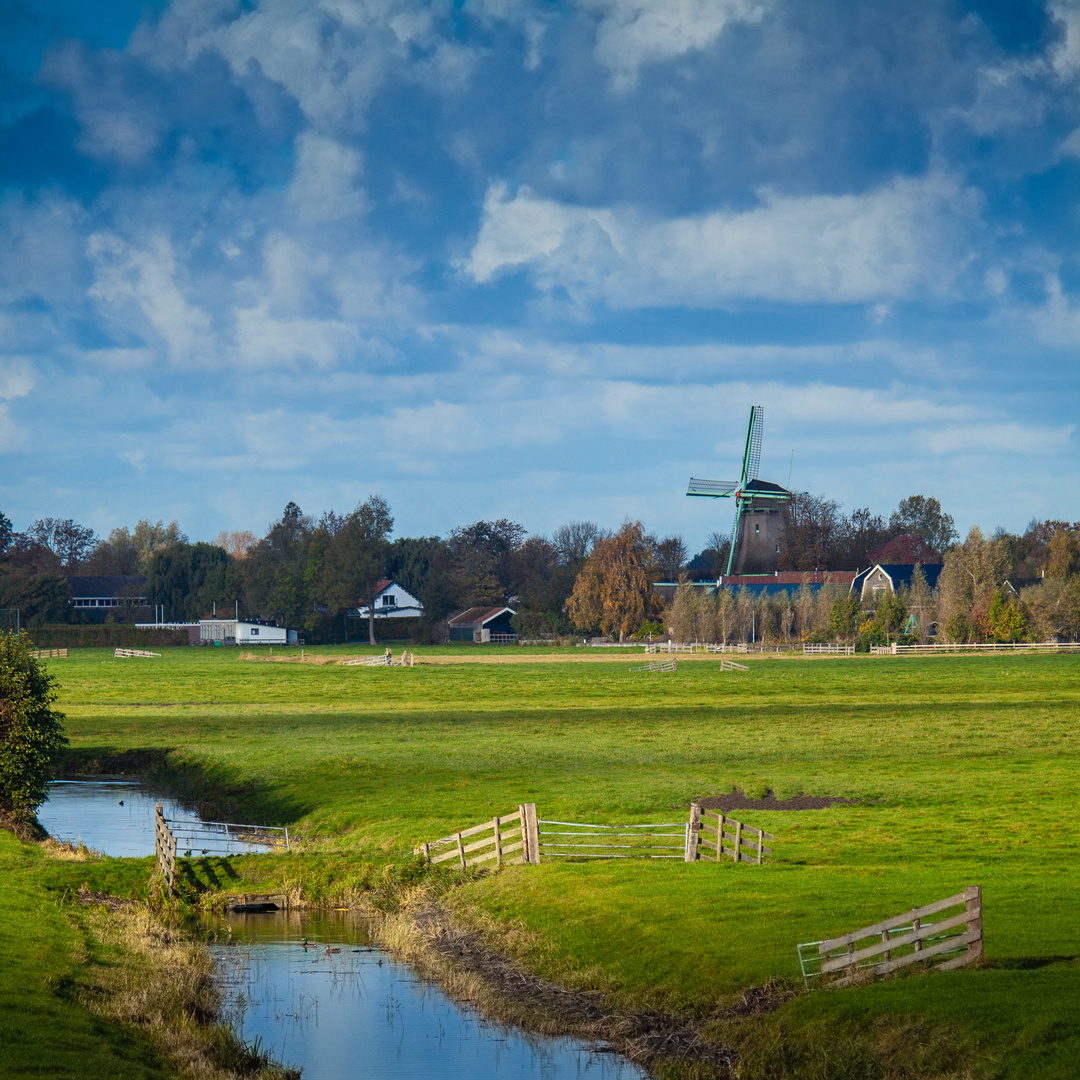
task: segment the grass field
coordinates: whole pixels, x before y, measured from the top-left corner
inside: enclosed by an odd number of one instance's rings
[[[604,989],[622,1007],[654,1006],[709,1015],[750,986],[799,976],[794,945],[849,930],[979,883],[984,888],[986,967],[797,997],[764,1019],[717,1022],[716,1035],[742,1047],[745,1076],[928,1076],[1075,1077],[1080,1069],[1080,864],[1075,812],[1080,785],[1080,658],[1069,656],[882,658],[751,658],[747,673],[722,672],[714,659],[681,664],[676,674],[630,673],[641,656],[546,650],[464,648],[417,651],[417,667],[386,670],[244,660],[233,650],[174,649],[155,660],[114,660],[107,651],[85,650],[53,662],[72,745],[68,767],[162,762],[173,791],[200,792],[218,813],[289,826],[303,841],[303,855],[236,860],[229,871],[266,885],[297,883],[325,897],[372,879],[385,863],[406,864],[412,845],[534,800],[544,817],[601,822],[680,820],[691,798],[728,792],[839,795],[864,801],[817,811],[740,813],[776,835],[768,865],[599,863],[516,868],[466,884],[448,897],[461,914],[531,931],[513,936],[522,962],[570,984]],[[108,861],[52,871],[54,883],[73,875],[122,887],[131,871]]]

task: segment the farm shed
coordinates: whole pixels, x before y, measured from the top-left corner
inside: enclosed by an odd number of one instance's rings
[[[884,591],[895,592],[902,584],[910,587],[917,564],[877,564],[855,576],[851,586],[851,591],[857,594],[861,601],[872,600],[875,593]],[[934,588],[942,569],[942,564],[925,564],[920,568],[930,588]]]
[[[276,626],[275,624],[259,620],[210,619],[198,621],[199,644],[208,645],[218,642],[231,645],[284,645],[297,643],[297,632]]]
[[[508,643],[517,639],[510,621],[515,612],[512,608],[505,607],[472,607],[449,620],[449,641],[462,641]]]

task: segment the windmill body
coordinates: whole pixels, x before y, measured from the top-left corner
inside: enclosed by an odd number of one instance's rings
[[[734,498],[736,510],[726,574],[770,573],[776,570],[778,549],[786,518],[784,513],[794,494],[781,486],[758,478],[763,430],[763,407],[752,405],[739,481],[720,481],[691,478],[686,495],[716,498]]]

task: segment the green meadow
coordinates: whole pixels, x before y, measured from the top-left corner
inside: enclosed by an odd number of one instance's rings
[[[776,835],[767,865],[601,862],[514,867],[450,887],[444,902],[537,972],[572,986],[602,990],[621,1009],[655,1008],[712,1018],[712,1035],[741,1051],[741,1077],[1075,1077],[1080,1055],[1080,847],[1075,820],[1080,783],[1080,656],[949,656],[922,658],[749,657],[747,673],[721,671],[718,659],[681,661],[675,674],[632,673],[638,654],[466,647],[417,650],[417,666],[391,669],[244,660],[235,649],[173,649],[153,660],[115,660],[107,650],[81,650],[49,663],[59,682],[70,744],[65,772],[135,770],[231,819],[288,825],[300,843],[294,855],[196,861],[186,872],[191,897],[209,882],[247,889],[297,887],[329,901],[392,874],[418,876],[412,846],[532,801],[543,818],[604,823],[683,821],[691,799],[729,792],[828,795],[860,800],[810,812],[740,811],[735,815]],[[959,891],[971,883],[983,888],[986,963],[977,970],[897,978],[850,989],[802,993],[795,946],[856,928]],[[18,863],[28,899],[0,907],[8,934],[37,889],[43,912],[84,881],[101,890],[144,895],[150,863],[45,863],[6,840],[0,850],[3,874]],[[729,1009],[748,987],[768,985],[801,991],[767,1015],[741,1019]],[[33,935],[57,934],[52,914]],[[456,880],[454,871],[440,871],[441,889]],[[346,652],[319,649],[320,660]]]

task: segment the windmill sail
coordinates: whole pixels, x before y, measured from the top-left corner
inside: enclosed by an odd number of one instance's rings
[[[775,566],[775,551],[782,520],[774,515],[790,502],[792,495],[786,488],[758,478],[763,438],[763,406],[751,406],[739,482],[691,478],[686,494],[718,498],[733,497],[737,504],[726,574],[731,575],[737,563],[740,574],[747,561],[771,563]],[[746,532],[752,522],[754,530]],[[752,515],[753,521],[743,521]]]
[[[752,406],[746,448],[744,455],[744,483],[758,478],[763,434],[763,406]]]

